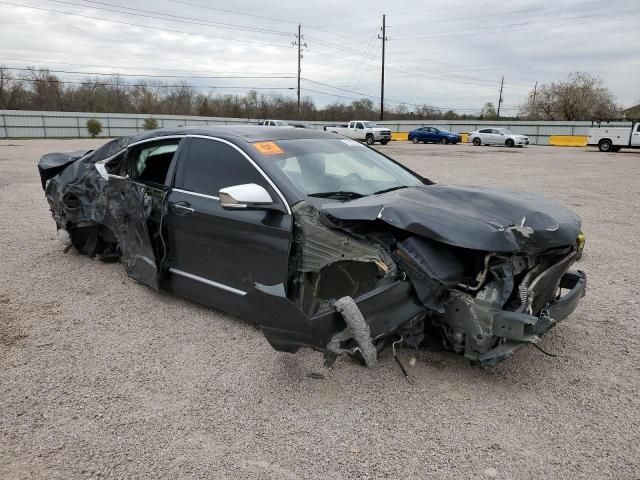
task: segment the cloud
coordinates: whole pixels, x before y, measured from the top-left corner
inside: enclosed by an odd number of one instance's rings
[[[449,108],[479,108],[487,101],[497,101],[500,78],[505,77],[505,104],[512,109],[524,100],[536,81],[542,83],[565,79],[570,72],[579,70],[600,75],[622,103],[629,105],[639,97],[640,60],[635,51],[640,38],[636,0],[610,0],[605,6],[593,0],[504,2],[497,0],[460,1],[438,0],[429,3],[368,1],[350,2],[328,0],[321,2],[238,0],[232,3],[208,3],[204,0],[141,0],[132,5],[121,0],[92,1],[82,0],[11,0],[36,9],[0,3],[0,21],[3,25],[0,64],[17,67],[46,65],[53,70],[160,74],[201,75],[205,72],[231,72],[288,73],[294,77],[297,67],[296,48],[291,45],[300,22],[307,45],[301,65],[303,78],[344,88],[340,90],[303,81],[303,95],[311,95],[319,105],[342,99],[310,90],[355,98],[359,92],[378,98],[380,87],[380,42],[377,38],[383,12],[387,13],[388,34],[385,96],[391,100],[434,105]],[[222,91],[243,92],[229,87],[296,87],[295,79],[238,79],[234,80],[185,78],[189,83]],[[81,75],[59,73],[66,79],[80,79]]]

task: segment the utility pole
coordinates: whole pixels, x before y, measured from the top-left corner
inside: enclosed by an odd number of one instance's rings
[[[382,25],[382,36],[378,35],[378,39],[382,39],[382,58],[381,81],[381,85],[380,108],[380,120],[382,121],[384,118],[384,95],[385,73],[385,50],[386,42],[388,39],[386,36],[386,16],[387,15],[383,14]]]
[[[537,80],[534,87],[532,102],[532,106],[530,114],[533,116],[535,115],[536,104],[537,86],[537,82],[538,84]]]
[[[499,97],[497,112],[497,118],[499,121],[500,115],[501,105],[503,101],[503,91],[504,81],[504,77],[503,75],[501,82],[500,92]]]
[[[301,33],[301,23],[298,27],[298,32],[296,36],[296,41],[291,43],[293,46],[297,46],[298,54],[298,58],[297,89],[297,118],[300,119],[301,99],[301,61],[303,57],[302,49],[307,47],[307,43],[303,43],[303,37]]]

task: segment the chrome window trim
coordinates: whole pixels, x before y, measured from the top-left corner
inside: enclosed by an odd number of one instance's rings
[[[238,289],[222,284],[207,279],[196,275],[173,268],[169,268],[169,272],[173,273],[177,275],[197,281],[229,292],[240,296],[244,296],[247,292]]]
[[[219,200],[218,196],[209,195],[200,193],[177,188],[173,188],[172,191],[196,196],[215,200]]]
[[[103,179],[108,180],[108,177],[105,177],[106,172],[106,168],[101,169],[98,165],[103,166],[105,165],[123,153],[130,148],[135,146],[149,142],[156,141],[160,141],[166,139],[181,139],[186,137],[188,135],[184,134],[185,135],[180,135],[160,136],[142,140],[128,145],[123,148],[105,159],[98,161],[94,165],[100,174]]]
[[[194,134],[188,134],[187,137],[194,138],[200,138],[213,141],[217,141],[228,145],[235,149],[251,163],[254,167],[265,179],[274,190],[287,210],[287,214],[291,215],[292,213],[289,205],[284,196],[276,185],[256,163],[249,155],[236,145],[224,139],[213,136],[200,135]]]

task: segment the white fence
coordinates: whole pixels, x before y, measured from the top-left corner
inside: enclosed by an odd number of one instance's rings
[[[101,113],[33,111],[9,110],[0,110],[0,138],[85,138],[90,136],[85,125],[88,119],[97,119],[103,126],[101,136],[112,137],[131,135],[142,131],[145,119],[152,118],[156,119],[160,127],[169,128],[184,126],[205,126],[243,124],[256,124],[259,119],[165,115]],[[433,125],[456,132],[468,132],[484,127],[497,126],[509,129],[517,133],[528,135],[534,144],[548,144],[550,135],[586,135],[593,122],[543,121],[479,121],[425,120],[423,121],[390,121],[376,122],[381,126],[386,126],[394,132],[406,132],[424,125]],[[338,122],[315,122],[311,121],[306,123],[318,128]],[[610,122],[610,126],[630,126],[631,122]]]

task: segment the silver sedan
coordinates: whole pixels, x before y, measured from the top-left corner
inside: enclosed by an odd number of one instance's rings
[[[467,141],[477,146],[482,145],[504,145],[510,147],[522,147],[525,145],[529,145],[530,142],[528,137],[524,135],[516,134],[506,129],[500,128],[485,128],[470,133]]]

